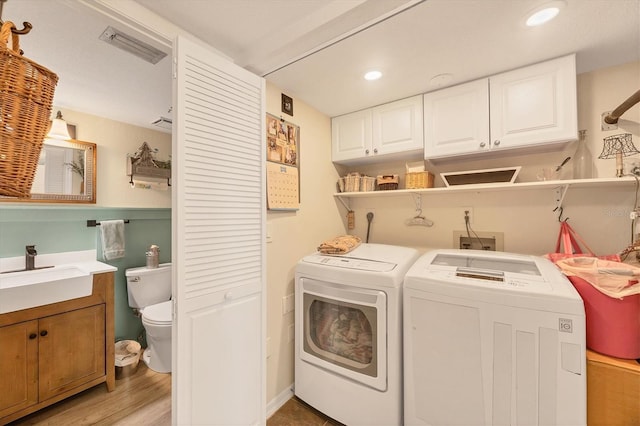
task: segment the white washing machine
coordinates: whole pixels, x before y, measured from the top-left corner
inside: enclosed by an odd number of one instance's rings
[[[314,254],[305,257],[297,264],[295,276],[295,324],[296,328],[295,351],[295,395],[325,414],[347,425],[402,425],[402,285],[405,274],[419,255],[417,251],[410,248],[377,244],[363,244],[347,254],[338,256]]]
[[[404,363],[405,425],[586,425],[585,313],[582,300],[567,278],[549,261],[540,257],[494,252],[463,250],[436,250],[424,254],[407,273],[404,286]]]

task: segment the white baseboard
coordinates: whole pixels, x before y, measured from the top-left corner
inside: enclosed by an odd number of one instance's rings
[[[290,399],[294,396],[293,387],[294,387],[293,383],[268,403],[266,408],[267,410],[266,416],[267,420],[270,417],[279,409]]]

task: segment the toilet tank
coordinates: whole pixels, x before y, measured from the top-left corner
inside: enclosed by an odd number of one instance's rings
[[[128,302],[130,307],[140,309],[151,305],[170,300],[172,292],[171,284],[172,268],[171,263],[160,264],[158,268],[150,269],[146,267],[142,267],[126,269],[125,273],[127,282]]]

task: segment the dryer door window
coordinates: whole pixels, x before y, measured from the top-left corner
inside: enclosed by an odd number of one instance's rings
[[[375,309],[370,307],[352,307],[330,301],[316,299],[311,302],[309,308],[309,337],[315,350],[333,361],[341,363],[349,369],[360,371],[374,377],[376,372],[373,356],[373,345],[372,324],[368,317],[373,319],[375,325]]]
[[[303,284],[303,300],[304,332],[302,357],[306,360],[362,382],[381,390],[386,390],[386,294],[380,291],[360,289],[313,281],[305,280]]]

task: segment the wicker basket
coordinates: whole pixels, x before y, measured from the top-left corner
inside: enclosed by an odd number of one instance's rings
[[[367,192],[374,191],[375,189],[376,181],[376,177],[362,176],[361,178],[360,191],[363,192]]]
[[[344,192],[357,192],[360,190],[360,186],[361,178],[360,174],[356,172],[353,172],[348,174],[348,175],[344,177]]]
[[[50,126],[51,107],[55,88],[58,78],[55,73],[20,55],[18,36],[10,31],[16,26],[7,20],[0,29],[0,195],[29,198],[32,185],[43,142]],[[12,48],[7,48],[10,35],[12,39]]]
[[[377,184],[378,190],[394,190],[398,189],[398,185],[399,177],[398,175],[378,175],[377,178]]]
[[[426,170],[422,172],[414,172],[406,173],[405,178],[405,188],[409,189],[432,188],[434,184],[434,175]]]

